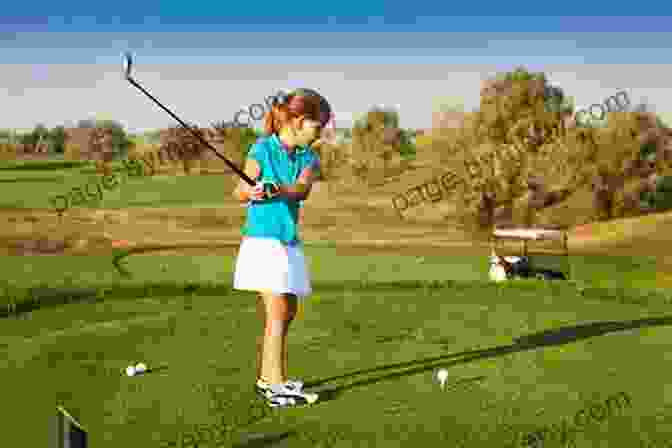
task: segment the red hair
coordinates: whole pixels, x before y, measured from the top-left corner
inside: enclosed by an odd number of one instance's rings
[[[323,129],[333,117],[329,103],[320,95],[316,92],[308,89],[299,89],[284,97],[276,99],[270,111],[265,114],[264,121],[264,130],[267,135],[276,134],[293,119],[302,116],[308,119],[320,122]]]

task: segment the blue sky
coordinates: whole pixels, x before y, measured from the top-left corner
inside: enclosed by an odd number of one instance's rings
[[[669,27],[669,16],[663,16],[662,4],[656,8],[655,14],[639,15],[632,12],[624,15],[613,14],[618,11],[598,7],[600,14],[589,14],[588,9],[580,15],[557,16],[545,14],[535,4],[535,9],[542,14],[532,15],[519,15],[507,7],[498,8],[501,4],[489,5],[486,12],[480,6],[478,11],[460,11],[459,5],[445,3],[443,9],[439,3],[425,2],[430,8],[421,13],[423,2],[415,2],[415,11],[372,10],[369,14],[360,11],[357,15],[343,13],[352,13],[349,2],[337,2],[325,9],[325,15],[300,15],[279,11],[264,15],[235,13],[235,5],[218,2],[210,6],[201,6],[209,2],[194,3],[199,11],[206,9],[213,12],[206,15],[193,14],[183,3],[165,2],[160,8],[153,6],[151,2],[133,3],[121,0],[110,4],[115,7],[105,12],[97,3],[97,11],[85,13],[87,7],[77,7],[78,2],[60,3],[51,3],[40,6],[40,17],[14,9],[21,4],[16,2],[3,7],[3,14],[0,18],[3,30],[16,31],[65,31],[73,28],[77,31],[156,31],[155,26],[168,31],[193,31],[197,28],[209,31],[287,31],[288,27],[303,31],[323,31],[326,26],[335,32],[366,31],[370,32],[397,31],[516,32],[620,32],[667,31]],[[291,11],[299,10],[303,2],[291,3]],[[263,2],[257,2],[254,7],[263,10]],[[179,6],[177,13],[169,6]],[[365,6],[377,5],[368,1]],[[123,12],[132,11],[132,15]],[[490,15],[479,14],[485,12]]]
[[[429,127],[432,107],[443,97],[465,105],[468,110],[478,105],[478,85],[484,77],[521,65],[545,72],[581,104],[599,102],[619,89],[631,89],[633,99],[644,97],[661,109],[672,100],[669,93],[670,67],[666,57],[672,47],[669,16],[661,15],[672,7],[648,3],[646,7],[659,16],[637,16],[614,3],[562,3],[563,9],[581,11],[582,16],[505,16],[500,14],[551,13],[558,3],[501,2],[496,4],[437,2],[383,2],[290,2],[278,10],[279,3],[183,2],[122,2],[55,2],[35,7],[44,16],[33,16],[17,1],[5,6],[0,21],[0,63],[3,70],[0,100],[12,114],[0,110],[0,127],[30,127],[39,122],[54,125],[92,115],[111,115],[134,130],[170,125],[172,119],[144,100],[119,78],[120,52],[130,49],[136,54],[138,80],[168,103],[189,115],[189,121],[210,121],[230,118],[235,112],[282,88],[305,85],[326,93],[343,125],[349,125],[353,117],[375,103],[399,106],[403,124],[409,127]],[[494,16],[473,16],[481,11]],[[297,11],[309,11],[311,15],[297,15]],[[608,13],[622,16],[596,16]]]

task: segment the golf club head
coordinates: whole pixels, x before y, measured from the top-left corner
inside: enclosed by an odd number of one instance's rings
[[[122,56],[123,71],[125,79],[130,79],[131,77],[132,65],[133,60],[132,59],[132,54],[128,51],[126,51]]]

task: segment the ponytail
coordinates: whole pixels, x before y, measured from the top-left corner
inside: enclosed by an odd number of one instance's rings
[[[286,109],[286,105],[282,104],[277,104],[272,106],[271,110],[265,113],[264,120],[264,132],[268,135],[277,134],[288,120],[289,113]]]
[[[313,120],[319,121],[324,128],[333,117],[329,103],[318,93],[311,89],[298,89],[290,93],[282,95],[276,98],[270,110],[264,116],[264,131],[266,135],[278,134],[283,127],[287,125],[292,117],[296,117],[304,115]]]
[[[274,133],[275,133],[275,125],[273,115],[273,110],[272,109],[268,111],[267,111],[264,116],[264,132],[266,135],[270,135]]]

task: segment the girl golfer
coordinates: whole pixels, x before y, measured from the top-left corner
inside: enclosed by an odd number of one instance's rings
[[[241,181],[233,194],[240,200],[248,203],[247,216],[235,269],[234,289],[258,292],[258,311],[263,323],[264,331],[257,344],[257,375],[256,390],[263,395],[271,407],[281,407],[315,403],[318,394],[303,392],[303,381],[289,380],[287,376],[287,335],[289,326],[296,315],[298,298],[303,299],[311,293],[310,280],[297,227],[300,202],[307,200],[319,169],[319,159],[311,146],[317,143],[322,130],[331,116],[331,109],[327,101],[316,92],[308,89],[298,89],[276,100],[266,115],[264,125],[267,136],[258,140],[250,149],[245,166],[246,175],[258,181],[254,188]]]

